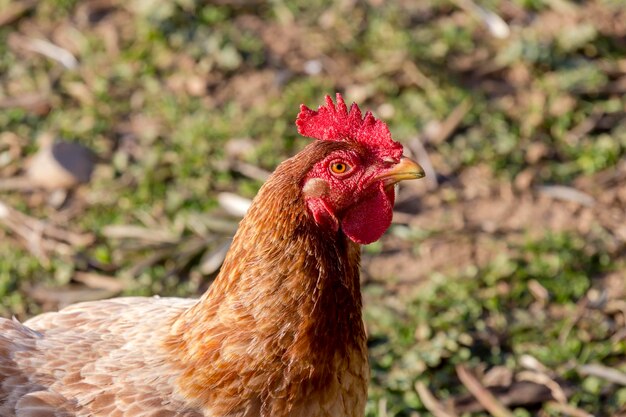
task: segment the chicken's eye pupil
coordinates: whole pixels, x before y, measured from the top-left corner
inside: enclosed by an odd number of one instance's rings
[[[341,174],[346,172],[348,168],[347,164],[340,162],[336,162],[332,164],[331,167],[332,172],[337,174]]]

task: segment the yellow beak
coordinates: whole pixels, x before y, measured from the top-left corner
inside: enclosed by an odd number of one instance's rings
[[[383,180],[387,186],[404,180],[417,179],[423,178],[425,175],[423,168],[417,163],[411,159],[403,156],[397,164],[382,173],[376,177],[376,180]]]

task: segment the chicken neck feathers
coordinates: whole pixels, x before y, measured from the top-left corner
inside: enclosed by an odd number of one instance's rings
[[[270,416],[315,417],[362,416],[366,398],[368,371],[359,282],[359,246],[348,240],[341,232],[324,233],[316,228],[299,195],[305,170],[326,151],[342,144],[318,142],[310,145],[308,151],[283,163],[263,187],[238,231],[220,274],[205,295],[198,301],[169,298],[126,298],[77,304],[56,313],[47,313],[23,323],[0,318],[0,415],[4,417],[81,416],[160,417],[251,417]]]
[[[180,384],[185,393],[221,414],[241,409],[250,402],[260,402],[262,415],[283,416],[342,416],[361,415],[366,395],[367,369],[365,334],[361,317],[361,300],[359,278],[360,249],[340,232],[320,234],[299,196],[302,177],[298,175],[309,162],[303,158],[293,158],[280,165],[274,177],[263,186],[238,231],[220,274],[200,303],[184,313],[173,326],[173,333],[168,343],[185,372]],[[318,143],[307,154],[313,160],[337,145]],[[311,414],[304,411],[319,406],[321,411]],[[211,363],[210,367],[202,367],[201,363]]]

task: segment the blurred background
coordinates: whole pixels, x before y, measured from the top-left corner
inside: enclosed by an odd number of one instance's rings
[[[427,169],[428,179],[402,184],[392,228],[380,242],[364,247],[363,286],[372,371],[368,416],[549,416],[626,415],[626,2],[615,0],[453,0],[449,1],[189,0],[0,0],[0,316],[24,318],[75,302],[129,294],[197,296],[211,284],[246,205],[275,166],[310,142],[297,134],[294,123],[301,102],[315,108],[336,91],[388,122],[393,135]]]

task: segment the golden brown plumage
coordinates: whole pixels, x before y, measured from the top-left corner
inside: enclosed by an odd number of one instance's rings
[[[369,240],[384,231],[386,219],[371,219],[374,204],[380,204],[384,212],[393,201],[393,182],[421,176],[418,166],[404,158],[374,157],[368,142],[329,139],[315,141],[302,152],[281,164],[260,191],[238,230],[218,278],[199,301],[170,298],[125,298],[77,304],[59,312],[40,315],[23,324],[0,318],[0,417],[78,416],[103,416],[322,417],[363,416],[366,398],[368,372],[365,331],[362,324],[359,279],[359,240]],[[327,167],[337,163],[349,165],[351,180],[344,170],[330,172]]]
[[[147,298],[135,297],[77,304],[59,312],[40,315],[23,324],[5,319],[0,320],[0,415],[4,417],[85,416],[152,416],[158,411],[163,416],[204,416],[201,412],[188,407],[185,399],[175,392],[175,381],[180,372],[168,360],[161,345],[169,330],[167,323],[193,304],[194,300]]]

